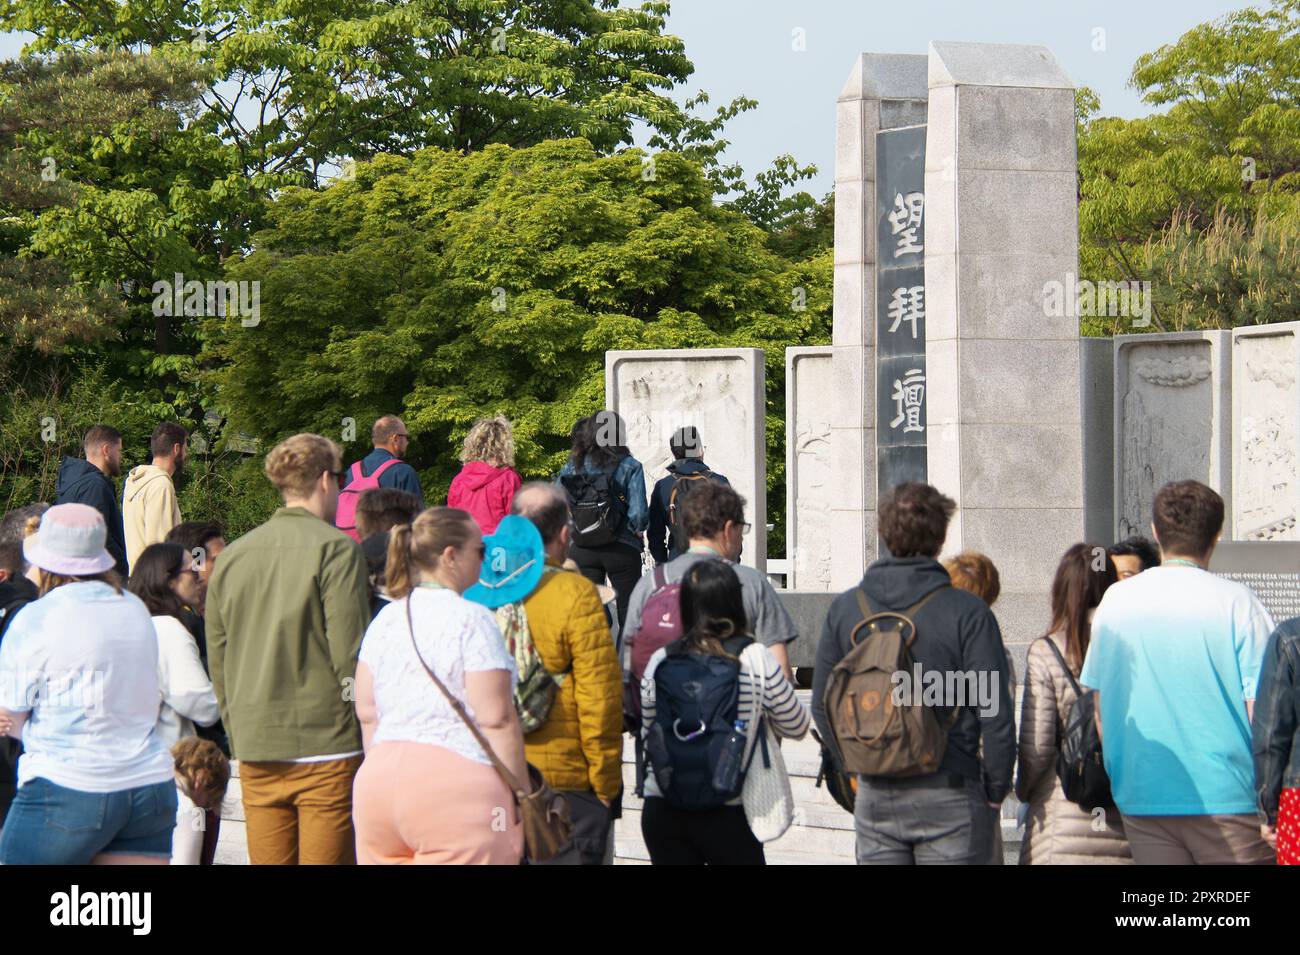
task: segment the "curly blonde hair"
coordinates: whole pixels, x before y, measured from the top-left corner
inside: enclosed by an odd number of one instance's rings
[[[483,418],[476,420],[466,437],[459,459],[464,464],[480,460],[495,467],[513,467],[515,462],[515,446],[512,426],[509,420],[500,414],[492,418]]]

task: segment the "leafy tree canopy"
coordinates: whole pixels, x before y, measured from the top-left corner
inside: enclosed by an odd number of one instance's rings
[[[290,189],[270,210],[271,226],[256,237],[253,251],[230,270],[232,280],[261,282],[261,321],[249,328],[235,315],[208,323],[209,356],[220,366],[211,377],[235,427],[270,440],[303,428],[339,437],[348,417],[358,424],[356,453],[363,449],[369,422],[381,412],[400,411],[418,441],[410,453],[431,487],[445,489],[456,468],[455,452],[475,417],[503,412],[515,423],[520,470],[532,477],[552,473],[561,464],[573,421],[603,404],[603,356],[606,349],[738,346],[766,347],[773,372],[780,368],[785,345],[829,339],[831,254],[793,265],[767,248],[766,235],[745,217],[714,204],[712,186],[700,164],[673,153],[656,153],[652,165],[638,149],[603,157],[589,141],[576,139],[548,142],[517,151],[497,144],[468,155],[431,148],[406,157],[382,156],[357,166],[355,178],[320,191]]]
[[[1300,1],[1276,0],[1269,9],[1247,8],[1191,29],[1176,41],[1137,59],[1130,81],[1148,103],[1164,111],[1135,121],[1100,116],[1096,98],[1086,91],[1079,97],[1080,273],[1090,278],[1151,281],[1157,305],[1151,330],[1170,330],[1257,322],[1291,314],[1287,288],[1297,277],[1290,267],[1300,174]],[[1085,333],[1108,334],[1134,330],[1120,320],[1084,320]],[[1244,254],[1224,257],[1227,248]]]

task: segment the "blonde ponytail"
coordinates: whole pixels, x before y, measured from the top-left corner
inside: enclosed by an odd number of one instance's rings
[[[387,591],[393,600],[404,598],[414,589],[418,580],[417,570],[431,572],[436,569],[440,556],[447,547],[461,548],[473,537],[476,526],[471,515],[464,510],[447,507],[433,507],[421,512],[411,524],[396,525],[391,531],[386,569]]]
[[[385,572],[386,589],[391,598],[400,599],[408,595],[413,588],[411,561],[411,548],[412,528],[411,524],[398,524],[389,531],[389,542]]]

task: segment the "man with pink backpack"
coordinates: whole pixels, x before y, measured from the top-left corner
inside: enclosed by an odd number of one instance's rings
[[[339,497],[335,526],[360,543],[360,537],[356,527],[356,514],[357,502],[364,491],[376,488],[392,488],[413,494],[419,503],[419,511],[425,509],[419,477],[411,465],[402,460],[410,441],[404,423],[394,415],[384,415],[375,421],[372,430],[372,442],[375,449],[363,459],[351,465],[343,480]]]

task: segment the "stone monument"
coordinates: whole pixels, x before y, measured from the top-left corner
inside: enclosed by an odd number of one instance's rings
[[[1297,373],[1300,369],[1300,322],[1237,328],[1232,333],[1232,478],[1231,525],[1234,539],[1254,541],[1300,541],[1296,518],[1300,505],[1300,482],[1297,478],[1297,443],[1300,438],[1300,391],[1297,387]]]
[[[837,536],[831,554],[830,589],[843,590],[855,584],[878,551],[875,510],[877,497],[877,241],[881,216],[877,206],[877,134],[882,130],[913,126],[926,122],[927,64],[926,56],[864,53],[858,58],[837,102],[834,280],[832,360],[835,389],[830,422],[835,495],[830,515]]]
[[[1120,539],[1136,534],[1149,537],[1154,493],[1171,480],[1194,479],[1210,485],[1228,501],[1231,497],[1230,467],[1230,331],[1119,335],[1114,340],[1114,477],[1116,537]]]
[[[786,406],[786,519],[787,590],[830,591],[832,554],[840,536],[832,521],[832,512],[839,490],[832,478],[830,414],[837,388],[832,373],[833,349],[829,347],[795,347],[786,349],[785,368]]]
[[[1050,314],[1045,289],[1078,273],[1074,87],[1048,49],[1032,46],[935,42],[930,45],[925,187],[928,224],[926,247],[929,481],[958,502],[944,555],[971,548],[989,555],[1000,570],[1003,591],[995,608],[1005,640],[1017,661],[1047,624],[1050,585],[1059,556],[1084,533],[1080,344],[1076,316]]]
[[[692,425],[699,429],[708,465],[725,476],[747,502],[746,517],[751,526],[740,562],[764,571],[766,560],[766,462],[764,354],[760,349],[674,349],[674,350],[606,351],[606,408],[621,415],[626,422],[628,447],[644,467],[647,494],[657,480],[665,476],[672,457],[668,442],[676,428]]]

